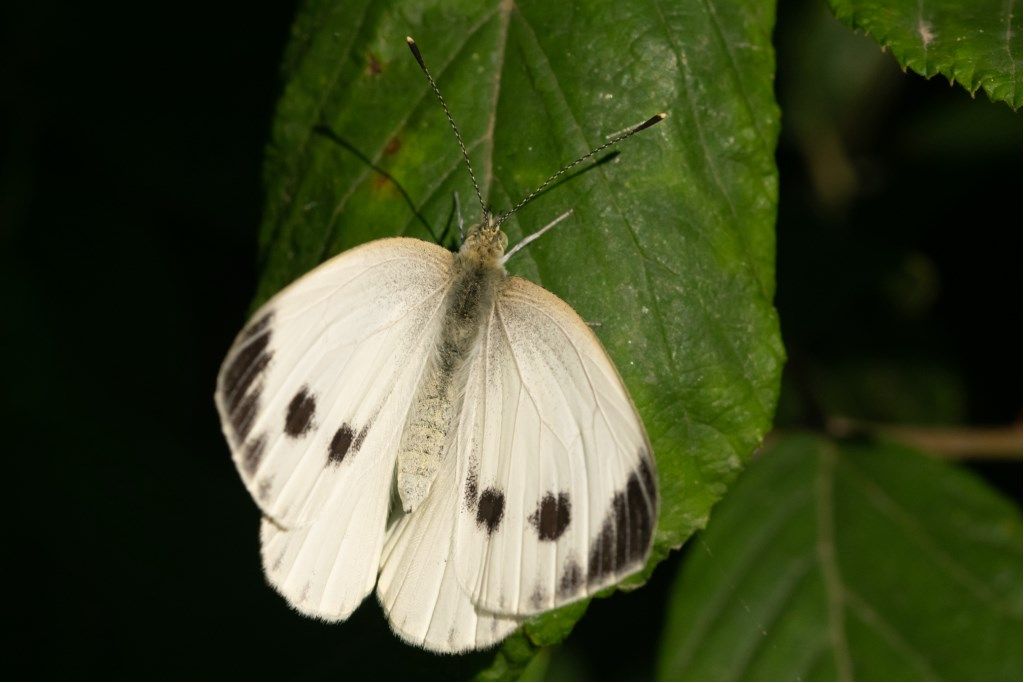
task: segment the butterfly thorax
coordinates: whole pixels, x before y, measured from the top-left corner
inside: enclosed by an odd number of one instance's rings
[[[483,263],[489,263],[500,268],[500,263],[508,243],[507,237],[501,229],[497,217],[490,212],[486,212],[481,223],[474,226],[470,229],[459,251],[457,256]]]
[[[500,262],[508,239],[493,222],[487,221],[471,230],[452,263],[452,275],[443,306],[443,315],[436,345],[415,394],[400,447],[397,468],[397,487],[405,512],[412,512],[427,495],[434,478],[450,449],[468,376],[468,366],[493,307],[496,293],[506,273]]]

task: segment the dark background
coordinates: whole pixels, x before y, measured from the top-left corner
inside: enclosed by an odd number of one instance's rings
[[[440,677],[469,675],[491,657],[438,658],[398,643],[371,597],[344,626],[326,626],[296,615],[264,584],[258,558],[257,512],[237,478],[218,426],[211,394],[219,362],[243,320],[256,280],[256,233],[261,214],[261,158],[280,84],[277,67],[296,7],[291,3],[173,3],[129,7],[13,2],[0,9],[0,276],[3,459],[14,468],[6,483],[6,603],[5,672],[11,678],[275,678]],[[780,148],[779,308],[790,359],[780,410],[781,427],[816,426],[830,413],[917,424],[1011,426],[1020,422],[1021,115],[945,82],[901,74],[890,57],[825,16],[817,2],[786,0],[780,6],[778,91],[785,121]],[[556,658],[552,675],[650,678],[665,597],[682,557],[677,553],[642,591],[596,602]],[[1020,456],[968,464],[1019,502]]]

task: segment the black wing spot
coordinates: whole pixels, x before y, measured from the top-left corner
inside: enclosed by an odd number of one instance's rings
[[[341,463],[349,451],[354,441],[357,437],[351,427],[347,424],[343,424],[336,432],[329,446],[328,460],[328,464],[337,465]]]
[[[345,423],[337,430],[329,446],[328,455],[328,465],[339,465],[347,455],[357,453],[361,447],[368,433],[371,423],[368,422],[357,434],[349,424]]]
[[[257,498],[259,501],[266,502],[268,499],[272,490],[272,478],[264,478],[258,483]]]
[[[309,393],[309,388],[304,385],[289,403],[285,423],[285,433],[293,438],[297,438],[307,433],[312,426],[316,405],[315,397]]]
[[[543,541],[555,541],[564,533],[570,522],[571,518],[570,499],[567,492],[559,492],[556,498],[554,493],[549,492],[542,499],[537,509],[528,519],[537,530],[539,539]]]
[[[262,435],[246,444],[242,457],[242,468],[246,475],[252,477],[261,463],[266,445],[266,435]]]
[[[471,469],[466,479],[465,490],[465,501],[467,508],[471,509],[476,505],[478,492],[478,477],[476,471]]]
[[[225,384],[225,396],[228,413],[234,413],[247,395],[250,388],[262,375],[268,366],[273,355],[270,351],[261,353],[252,359],[243,359],[241,355],[248,355],[243,352],[233,362],[229,370],[229,375]],[[240,360],[244,360],[249,364],[244,367],[244,372],[240,371],[238,364]],[[233,378],[230,374],[233,370],[237,373]]]
[[[648,484],[653,481],[649,469],[645,473],[641,465],[640,472],[631,472],[624,491],[615,493],[599,534],[592,543],[588,566],[588,581],[595,583],[608,576],[621,573],[631,566],[643,561],[648,551],[653,533],[652,507],[644,493],[641,483],[642,476]]]
[[[367,435],[372,422],[368,422],[359,432],[356,436],[352,444],[352,452],[353,454],[359,451]]]
[[[268,330],[269,326],[273,319],[273,312],[271,311],[262,316],[258,321],[247,328],[243,333],[243,339],[250,339],[259,336]]]
[[[250,388],[259,378],[268,366],[273,354],[267,350],[271,337],[269,326],[273,316],[269,313],[243,332],[242,341],[246,342],[228,366],[224,374],[223,393],[228,414],[234,413],[247,395]]]
[[[259,408],[260,396],[263,388],[262,383],[258,381],[269,365],[273,354],[267,349],[271,336],[269,328],[272,314],[267,314],[243,333],[242,338],[246,343],[226,368],[223,379],[222,389],[225,409],[232,429],[238,442],[243,442],[247,437],[255,421]]]
[[[504,513],[505,497],[502,492],[494,488],[488,488],[482,493],[478,502],[476,519],[478,524],[486,528],[488,534],[493,534],[501,522]]]
[[[626,495],[629,518],[629,527],[627,556],[630,562],[639,561],[643,559],[650,543],[653,530],[653,521],[651,517],[651,511],[637,475],[633,473],[627,483]]]
[[[650,500],[654,501],[657,497],[656,480],[650,466],[651,457],[649,453],[642,449],[639,454],[640,461],[639,470],[640,479]]]
[[[287,547],[281,551],[281,552],[277,557],[272,564],[271,568],[271,572],[275,573],[280,570],[284,557],[286,553]]]
[[[259,406],[259,402],[262,391],[262,385],[257,385],[231,410],[229,418],[237,440],[241,442],[246,439],[254,423]]]
[[[613,505],[615,517],[615,554],[614,565],[616,569],[623,567],[627,563],[629,543],[629,534],[630,530],[628,525],[629,513],[629,509],[626,497],[620,493],[614,498]]]
[[[565,597],[577,594],[580,587],[583,581],[583,577],[580,565],[575,559],[569,559],[561,576],[557,592],[559,597]]]

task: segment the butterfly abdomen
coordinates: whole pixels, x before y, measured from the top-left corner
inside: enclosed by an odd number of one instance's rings
[[[460,408],[468,363],[484,322],[491,310],[499,283],[505,276],[500,266],[488,259],[480,259],[464,254],[455,254],[453,266],[453,278],[445,298],[444,313],[437,344],[417,389],[399,450],[397,466],[397,487],[405,512],[412,512],[426,496],[450,444],[453,422]]]

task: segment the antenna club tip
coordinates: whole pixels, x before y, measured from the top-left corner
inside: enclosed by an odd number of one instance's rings
[[[406,37],[407,44],[420,67],[426,72],[426,66],[417,45],[411,36]]]
[[[637,126],[632,130],[631,134],[639,132],[656,124],[667,118],[667,112],[662,112],[650,118]]]

